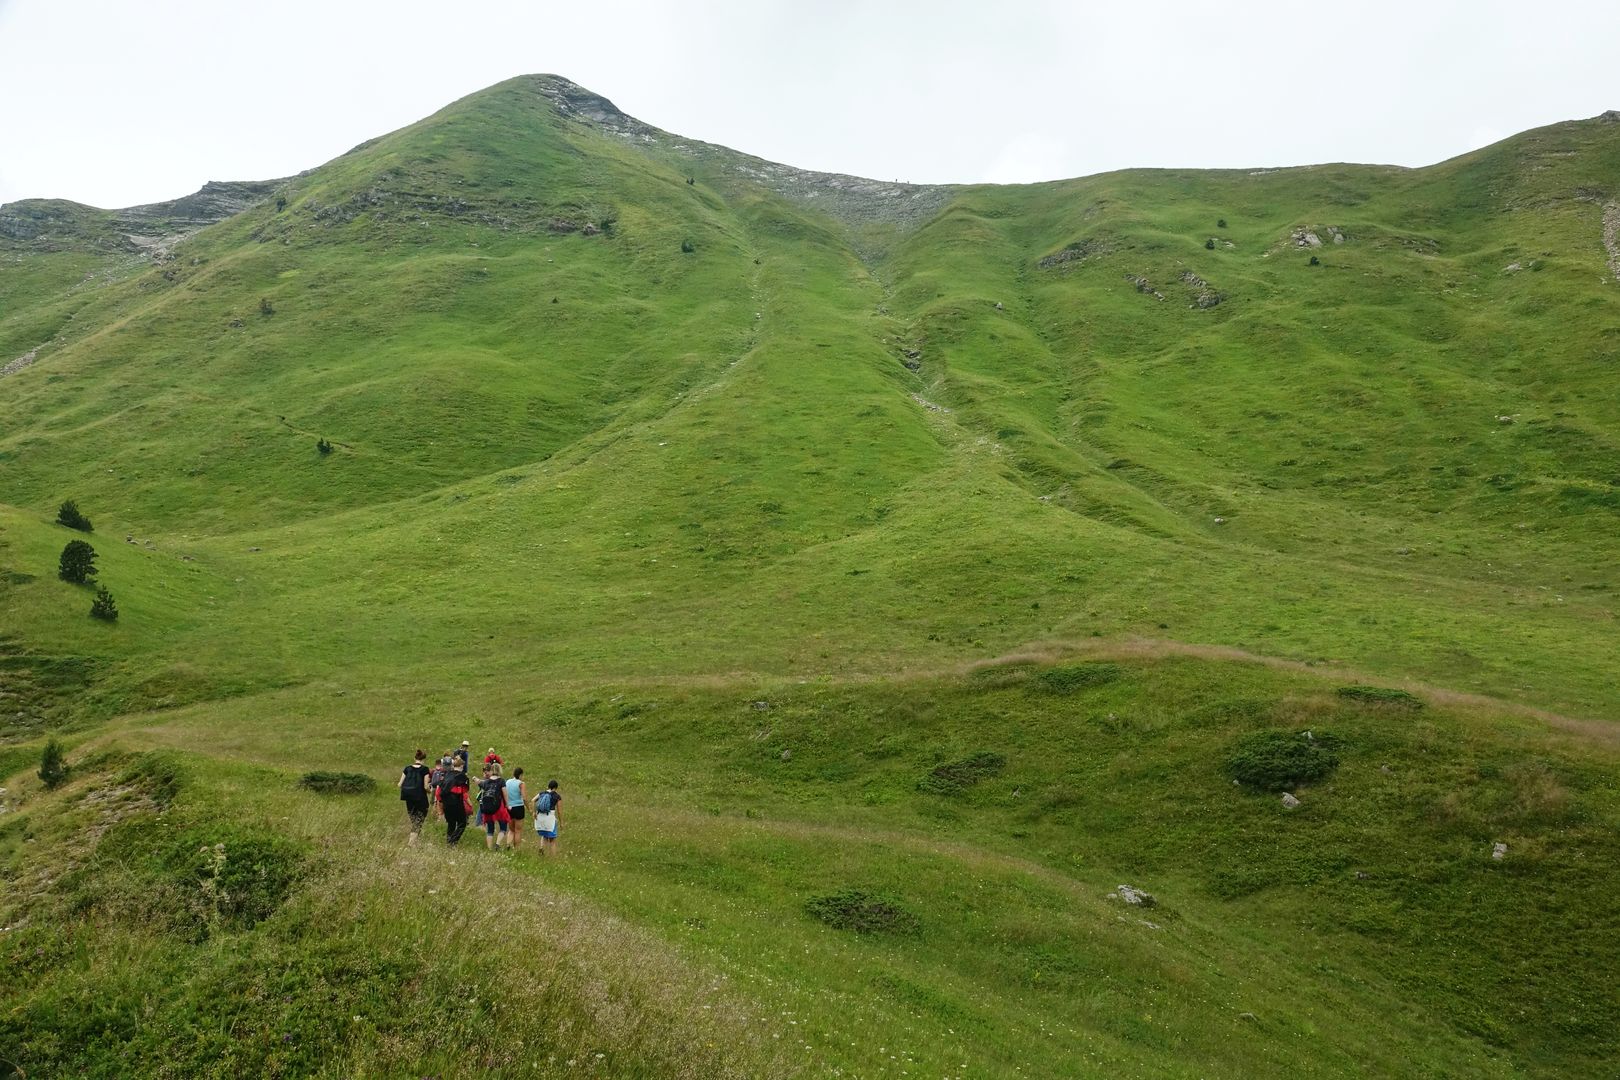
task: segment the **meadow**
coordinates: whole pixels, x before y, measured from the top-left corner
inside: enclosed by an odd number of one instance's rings
[[[275,196],[155,254],[122,248],[107,212],[51,203],[51,230],[0,239],[0,362],[36,349],[35,362],[0,378],[0,924],[0,1063],[26,1075],[991,1076],[1599,1076],[1619,1051],[1616,736],[1617,303],[1599,222],[1620,178],[1620,124],[1587,120],[1541,129],[1424,170],[1344,165],[1228,172],[1142,170],[1021,187],[857,188],[644,127],[550,76],[505,82],[287,182]],[[466,737],[568,792],[563,859],[405,844],[395,769]],[[83,508],[118,621],[88,619],[91,590],[56,580],[66,498]],[[1310,781],[1239,783],[1233,770],[1305,747],[1334,761]],[[296,780],[323,768],[374,776],[372,794],[316,795]],[[52,791],[33,774],[46,738],[63,741],[73,775]]]

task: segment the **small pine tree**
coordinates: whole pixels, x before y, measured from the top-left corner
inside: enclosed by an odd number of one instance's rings
[[[64,547],[59,560],[59,576],[61,580],[71,583],[82,584],[97,574],[95,564],[96,554],[90,543],[80,540],[73,540]]]
[[[46,744],[43,750],[38,776],[48,789],[55,789],[67,780],[70,771],[59,743],[53,736]]]
[[[75,530],[88,533],[93,531],[92,522],[78,510],[74,500],[68,500],[63,502],[59,508],[56,523]]]
[[[323,456],[333,453],[333,444],[322,436],[317,443],[317,450]]]
[[[262,316],[270,316],[274,314],[275,310],[271,301],[267,298],[261,298],[259,305],[259,311]]]
[[[1208,238],[1204,246],[1206,250],[1214,250],[1216,246],[1214,238]]]
[[[103,584],[98,589],[90,610],[90,615],[97,619],[110,622],[116,621],[118,617],[118,611],[113,596]]]
[[[1313,267],[1321,265],[1320,260],[1316,255],[1311,255],[1308,265]]]

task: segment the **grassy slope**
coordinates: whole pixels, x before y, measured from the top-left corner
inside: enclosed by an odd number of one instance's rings
[[[403,741],[441,741],[459,727],[548,760],[580,794],[576,859],[546,871],[560,897],[646,928],[699,977],[724,972],[782,1038],[720,1040],[743,1073],[785,1069],[771,1044],[802,1035],[804,1068],[870,1075],[910,1060],[940,1073],[1247,1075],[1286,1069],[1464,1075],[1580,1070],[1609,1056],[1617,1005],[1601,974],[1616,952],[1609,742],[1575,743],[1493,706],[1401,714],[1341,708],[1317,679],[1212,659],[1145,662],[1085,700],[1043,698],[1019,671],[982,679],[897,677],[1029,645],[1059,657],[1096,638],[1215,642],[1613,718],[1614,399],[1602,391],[1617,353],[1594,202],[1620,172],[1615,126],[1562,124],[1424,171],[1337,166],[1252,174],[1132,172],[1027,188],[962,188],[942,215],[863,262],[836,224],[737,178],[718,151],[693,160],[566,122],[516,80],[352,152],[183,245],[175,262],[85,288],[97,251],[18,254],[0,321],[7,342],[61,335],[46,360],[0,382],[0,640],[22,707],[10,737],[126,714],[99,741],[175,744],[253,820],[296,751],[386,775]],[[1344,772],[1297,816],[1229,788],[1217,761],[1242,729],[1318,725],[1352,740]],[[899,895],[923,920],[917,940],[847,942],[797,914],[823,882],[874,886]],[[44,519],[69,494],[87,510],[123,619],[103,628],[51,570],[66,533]],[[82,959],[96,941],[141,953],[152,931],[94,908],[71,942],[82,989],[22,999],[23,1030],[50,1031],[109,969]],[[666,1073],[706,1056],[672,1033],[692,1020],[666,1001],[647,1032],[580,1017],[581,1038],[624,1050],[613,1071]],[[338,916],[319,886],[240,938],[282,963]],[[1009,770],[962,807],[914,790],[929,766],[982,748],[1008,753]],[[362,856],[352,868],[316,860],[311,879],[379,897],[442,866]],[[1159,891],[1171,912],[1159,931],[1118,919],[1103,894],[1123,879]],[[232,1030],[260,1068],[298,1070],[191,998],[170,997],[171,1022]],[[416,918],[368,906],[349,950],[394,950]],[[15,869],[39,859],[23,840],[61,799],[24,786],[37,809],[10,819],[3,849]],[[353,1068],[396,1069],[428,1050],[396,1029]],[[320,843],[332,815],[277,797],[283,828]],[[1346,232],[1312,268],[1286,238],[1299,225]],[[204,942],[175,962],[230,985],[229,950]],[[266,997],[243,1019],[262,1035],[295,1019]],[[36,1061],[89,1067],[67,1040],[30,1046]],[[1218,308],[1192,309],[1185,269],[1226,294]],[[396,809],[379,801],[359,813],[363,836],[381,838]],[[505,1045],[532,1031],[522,1016],[478,1020]],[[634,954],[581,943],[572,961],[623,965]],[[1048,271],[1037,260],[1083,239],[1093,254]],[[552,231],[553,220],[613,224],[597,236]],[[324,978],[356,960],[341,949],[310,964]],[[496,871],[504,887],[525,891],[533,867]],[[133,978],[107,1009],[135,1008],[144,984]],[[204,813],[194,778],[173,813]],[[1504,837],[1514,859],[1490,865],[1488,843]],[[431,979],[468,977],[435,957]],[[546,1053],[585,1053],[571,1033]]]

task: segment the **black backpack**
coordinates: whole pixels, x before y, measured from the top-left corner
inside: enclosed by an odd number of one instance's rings
[[[479,807],[480,812],[486,816],[493,816],[499,812],[500,804],[500,786],[494,782],[485,782],[480,796]]]

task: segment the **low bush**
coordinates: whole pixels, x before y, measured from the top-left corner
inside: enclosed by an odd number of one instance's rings
[[[1204,246],[1206,250],[1214,250],[1216,246],[1215,240],[1212,238],[1208,238]]]
[[[695,245],[688,239],[682,241],[681,246],[681,252],[689,254],[695,252]]]
[[[834,893],[814,897],[806,901],[805,910],[813,918],[833,928],[865,934],[885,933],[892,934],[913,934],[920,926],[916,916],[889,899],[858,889],[844,889]]]
[[[1226,763],[1228,775],[1243,785],[1268,791],[1280,791],[1321,779],[1331,774],[1339,764],[1337,738],[1325,733],[1274,731],[1250,732],[1239,739],[1228,755]]]
[[[318,439],[316,446],[319,453],[323,456],[333,453],[333,444],[327,439],[322,437]]]
[[[1068,694],[1087,688],[1099,686],[1114,682],[1122,676],[1122,671],[1118,664],[1106,662],[1087,662],[1050,668],[1035,674],[1033,681],[1036,686],[1051,693]]]
[[[1004,755],[992,752],[980,752],[961,760],[937,766],[918,783],[918,790],[928,793],[943,795],[955,795],[1002,771],[1007,763]]]
[[[361,794],[373,791],[377,785],[375,779],[365,774],[329,771],[312,771],[303,775],[297,783],[300,787],[323,794]]]
[[[1336,692],[1340,697],[1364,703],[1393,706],[1401,708],[1416,710],[1424,707],[1423,700],[1405,690],[1363,685],[1351,685],[1338,688]]]

